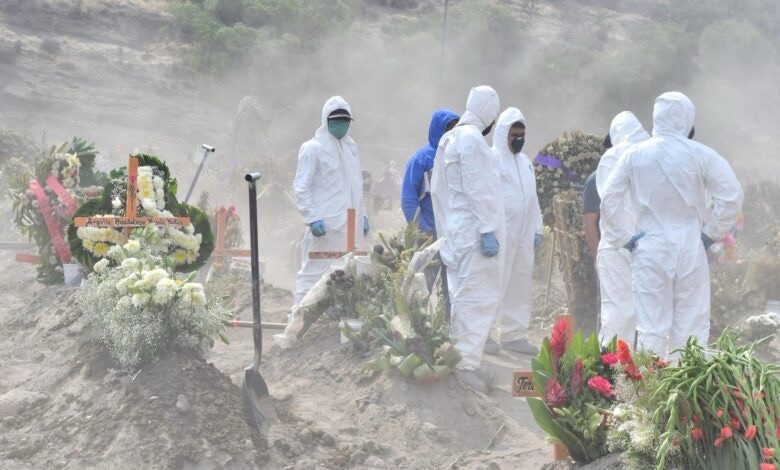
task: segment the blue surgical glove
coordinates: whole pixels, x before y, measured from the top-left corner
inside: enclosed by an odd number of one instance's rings
[[[705,251],[709,250],[709,249],[715,242],[715,241],[705,234],[701,232],[701,239],[705,249]]]
[[[498,242],[493,232],[481,234],[482,250],[483,255],[487,257],[492,257],[498,254],[499,246]]]
[[[364,215],[363,220],[363,230],[364,236],[367,236],[368,233],[370,228],[369,229],[369,224],[367,216]]]
[[[324,222],[322,220],[318,220],[316,221],[311,223],[310,225],[310,229],[312,233],[315,237],[321,237],[325,235],[326,233]]]
[[[541,245],[543,240],[542,235],[538,233],[535,233],[534,236],[534,241],[533,243],[534,249],[538,249]]]
[[[637,244],[637,241],[644,237],[646,233],[642,232],[639,232],[631,238],[629,242],[625,244],[623,248],[627,249],[629,252],[633,252],[636,248]]]

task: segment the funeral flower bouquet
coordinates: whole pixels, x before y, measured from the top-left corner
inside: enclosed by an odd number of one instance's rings
[[[81,309],[92,318],[102,341],[106,344],[115,362],[121,370],[132,371],[151,358],[159,357],[169,351],[183,349],[200,351],[213,345],[213,337],[218,336],[226,343],[223,322],[232,316],[216,299],[209,301],[201,284],[192,282],[193,273],[186,278],[178,277],[174,270],[175,262],[172,258],[158,255],[151,247],[159,235],[153,226],[148,226],[139,233],[139,240],[131,240],[123,245],[113,245],[104,257],[94,265],[94,271],[88,278],[86,286],[78,292]]]
[[[38,266],[38,280],[46,284],[62,282],[63,278],[62,264],[71,262],[71,252],[65,240],[64,231],[77,207],[86,201],[100,197],[106,176],[93,170],[96,154],[95,145],[79,138],[74,138],[60,145],[52,147],[37,158],[34,171],[20,171],[11,178],[9,195],[12,201],[14,221],[21,233],[36,243],[40,260]]]
[[[580,464],[588,463],[608,453],[607,440],[607,423],[608,411],[615,399],[614,383],[616,373],[636,374],[626,354],[619,354],[615,340],[607,347],[601,347],[595,333],[584,340],[579,332],[572,336],[565,321],[560,319],[554,326],[550,337],[544,339],[538,358],[532,359],[532,370],[534,386],[540,393],[540,398],[528,398],[527,401],[537,423],[548,435],[549,440],[565,445],[573,459]]]

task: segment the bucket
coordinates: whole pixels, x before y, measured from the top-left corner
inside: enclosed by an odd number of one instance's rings
[[[359,331],[362,326],[362,320],[358,319],[349,318],[347,319],[343,319],[339,321],[339,325],[340,329],[344,328],[345,324],[352,330]],[[341,344],[346,344],[349,342],[349,338],[341,331],[340,336],[340,340]]]
[[[66,286],[75,287],[80,287],[82,279],[81,267],[79,264],[71,263],[63,264],[64,276],[64,281]]]

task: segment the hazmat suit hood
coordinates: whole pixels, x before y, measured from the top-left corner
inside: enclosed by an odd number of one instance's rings
[[[446,128],[449,122],[459,119],[459,115],[455,112],[448,109],[438,109],[433,114],[430,121],[428,133],[428,140],[430,147],[435,151],[438,146],[439,142],[446,131]]]
[[[346,135],[341,139],[336,139],[328,130],[327,120],[330,113],[338,109],[343,109],[352,114],[351,108],[345,99],[340,96],[333,96],[326,101],[322,109],[321,122],[321,127],[317,129],[316,134],[315,134],[318,138],[322,138],[326,135],[336,141],[340,140],[346,143],[350,143],[354,144],[354,142],[349,135],[349,129]]]
[[[520,122],[524,125],[526,125],[526,120],[519,108],[511,107],[503,111],[497,119],[493,141],[493,149],[497,155],[501,155],[505,152],[513,155],[513,153],[507,144],[507,138],[512,125],[517,122]]]
[[[474,125],[481,131],[485,129],[495,120],[500,108],[500,102],[498,94],[492,87],[483,85],[472,88],[469,94],[466,105],[466,111],[461,118],[459,124]]]
[[[614,146],[622,144],[634,144],[645,140],[650,137],[640,122],[632,112],[628,111],[622,111],[613,118],[610,127],[610,138]]]
[[[689,98],[683,94],[678,92],[668,92],[659,96],[655,101],[653,113],[653,136],[658,136],[684,138],[686,139],[694,124],[695,118],[695,109],[693,104]]]

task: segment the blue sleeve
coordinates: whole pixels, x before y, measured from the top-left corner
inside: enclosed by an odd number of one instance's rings
[[[418,159],[413,156],[409,161],[405,169],[401,190],[401,206],[407,223],[411,223],[414,218],[419,206],[418,194],[422,186],[425,172]]]

